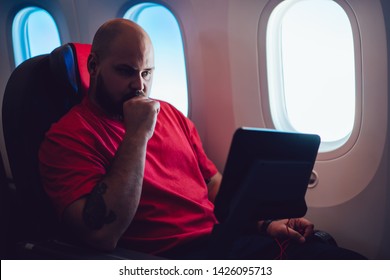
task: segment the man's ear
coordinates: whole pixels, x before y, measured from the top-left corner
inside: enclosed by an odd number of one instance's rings
[[[88,71],[90,75],[90,76],[94,76],[96,74],[97,68],[98,59],[96,55],[97,54],[92,53],[88,56],[87,65]]]

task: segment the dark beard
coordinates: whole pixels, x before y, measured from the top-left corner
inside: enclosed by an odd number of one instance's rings
[[[123,116],[123,102],[118,102],[113,100],[108,91],[100,74],[97,78],[96,91],[96,99],[100,107],[104,109],[108,115],[115,118],[120,118],[120,120]]]
[[[115,101],[110,95],[100,74],[97,78],[96,91],[96,99],[100,107],[104,109],[109,116],[122,120],[123,118],[123,104],[128,100],[134,97],[142,95],[143,93],[142,91],[138,91],[130,92],[125,94],[120,101]]]

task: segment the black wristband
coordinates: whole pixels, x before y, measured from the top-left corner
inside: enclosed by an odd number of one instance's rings
[[[267,230],[269,226],[274,220],[270,219],[266,219],[268,220],[264,220],[260,228],[260,234],[266,235],[267,234]]]

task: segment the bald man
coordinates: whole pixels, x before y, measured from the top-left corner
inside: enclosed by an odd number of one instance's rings
[[[130,21],[120,20],[113,20],[103,25],[97,32],[92,45],[91,53],[88,59],[88,70],[90,74],[90,88],[89,95],[91,104],[103,110],[105,114],[113,119],[123,120],[125,127],[125,134],[110,168],[89,195],[78,200],[67,207],[64,213],[64,221],[78,230],[84,237],[85,241],[98,248],[111,249],[115,247],[117,242],[132,221],[139,203],[141,192],[146,153],[146,146],[153,133],[160,106],[159,102],[147,98],[149,94],[154,66],[153,48],[148,35],[138,26]]]
[[[208,246],[209,238],[217,221],[213,212],[213,202],[221,183],[221,175],[206,155],[194,124],[170,104],[149,98],[154,68],[153,46],[149,37],[143,29],[133,22],[122,19],[114,19],[103,24],[95,34],[87,65],[90,76],[90,86],[88,95],[58,122],[51,127],[41,146],[39,156],[41,173],[45,190],[52,200],[62,224],[68,232],[92,247],[108,251],[114,249],[118,243],[125,247],[148,253],[179,258],[209,258],[213,255]],[[274,258],[280,256],[280,245],[274,237],[289,238],[299,244],[307,244],[306,239],[313,233],[313,224],[304,218],[261,222],[255,225],[262,235],[257,232],[243,243],[238,241],[238,247],[234,247],[226,258],[249,258],[256,247],[256,258]],[[325,258],[357,258],[355,256],[331,247],[315,246],[300,246],[296,257],[312,258],[313,254]]]
[[[41,173],[46,191],[52,199],[63,224],[89,245],[99,249],[110,250],[115,248],[119,240],[128,247],[150,253],[159,253],[186,242],[210,234],[215,223],[212,200],[220,183],[221,175],[204,153],[199,137],[193,124],[171,105],[148,98],[152,81],[154,66],[154,55],[150,38],[143,29],[133,22],[122,19],[106,21],[95,34],[88,62],[88,70],[90,74],[90,86],[88,97],[50,129],[40,150]]]

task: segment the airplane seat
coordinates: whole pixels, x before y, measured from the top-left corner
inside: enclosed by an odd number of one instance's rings
[[[54,122],[58,120],[76,104],[80,102],[87,91],[89,84],[89,76],[86,65],[87,59],[91,48],[90,44],[68,43],[57,48],[49,54],[41,55],[28,59],[17,67],[10,76],[5,89],[2,109],[4,137],[14,184],[16,189],[16,200],[10,212],[12,213],[11,222],[12,241],[16,244],[13,258],[96,259],[124,259],[128,258],[147,259],[152,258],[152,256],[119,248],[112,253],[106,254],[65,242],[59,234],[60,228],[57,218],[48,198],[42,187],[39,173],[38,150],[46,132]]]

